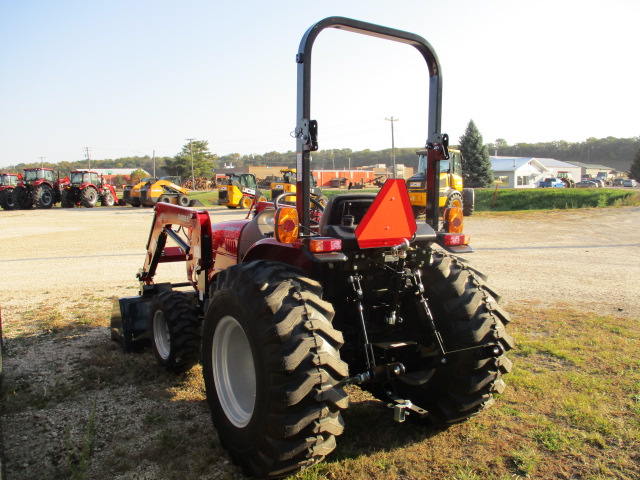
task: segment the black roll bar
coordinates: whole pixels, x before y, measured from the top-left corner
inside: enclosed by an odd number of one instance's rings
[[[425,39],[415,34],[348,18],[335,16],[326,18],[312,25],[302,37],[296,58],[297,68],[297,114],[295,134],[296,139],[297,193],[296,204],[304,231],[308,231],[310,224],[309,216],[310,174],[310,152],[318,149],[317,138],[317,124],[311,118],[310,110],[311,86],[311,52],[316,38],[325,28],[334,28],[411,45],[418,50],[426,62],[429,73],[429,103],[427,140],[441,131],[442,79],[441,68],[435,51]]]

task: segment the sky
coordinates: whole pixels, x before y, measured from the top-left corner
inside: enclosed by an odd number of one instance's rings
[[[487,143],[503,137],[509,144],[563,140],[575,142],[610,136],[624,138],[640,136],[639,49],[640,0],[539,0],[327,0],[308,2],[284,0],[0,0],[0,167],[38,161],[53,162],[82,160],[88,150],[93,160],[147,155],[174,156],[190,138],[209,141],[210,151],[219,155],[295,151],[295,141],[290,135],[296,124],[296,54],[303,34],[314,23],[328,16],[344,16],[421,35],[433,46],[441,63],[443,84],[442,129],[455,145],[472,118]],[[319,122],[319,149],[379,150],[392,147],[391,123],[396,148],[422,148],[427,137],[428,75],[425,63],[413,47],[329,28],[321,33],[313,46],[311,116]]]

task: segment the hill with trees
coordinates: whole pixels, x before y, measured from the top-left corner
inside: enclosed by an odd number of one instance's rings
[[[636,153],[640,150],[640,137],[622,138],[609,137],[600,139],[590,138],[583,142],[572,143],[564,141],[508,144],[506,140],[500,139],[486,145],[490,155],[553,158],[560,160],[606,165],[623,172],[629,172]],[[192,148],[196,172],[196,176],[207,176],[205,172],[231,165],[238,167],[263,165],[284,166],[295,166],[296,153],[293,151],[243,155],[236,153],[219,156],[209,152],[208,141],[193,141]],[[334,149],[322,150],[312,153],[312,169],[344,169],[371,166],[379,164],[392,165],[392,148],[376,151],[368,150]],[[188,178],[191,172],[190,155],[187,144],[173,157],[155,157],[156,176],[179,174]],[[152,174],[154,159],[149,155],[123,157],[114,159],[91,160],[91,168],[141,168]],[[414,148],[395,148],[396,163],[412,167],[417,167],[416,151],[423,149],[422,145]],[[89,168],[88,159],[66,161],[55,164],[45,161],[43,165],[65,174],[76,168]],[[2,170],[12,172],[20,172],[25,168],[41,166],[40,162],[18,164]]]

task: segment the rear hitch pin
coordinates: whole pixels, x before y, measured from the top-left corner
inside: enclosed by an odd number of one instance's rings
[[[400,400],[397,404],[390,405],[394,410],[393,414],[394,420],[399,423],[403,423],[406,419],[406,417],[410,412],[406,411],[411,409],[412,405],[411,400]]]

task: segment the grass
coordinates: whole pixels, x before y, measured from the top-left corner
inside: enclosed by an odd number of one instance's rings
[[[631,479],[640,477],[640,320],[596,315],[564,308],[549,309],[525,304],[511,310],[514,321],[509,327],[518,344],[510,355],[515,367],[506,379],[508,387],[491,409],[465,423],[440,431],[393,422],[391,411],[356,387],[350,387],[351,406],[344,414],[347,430],[338,440],[338,447],[326,461],[291,477],[296,480],[371,479],[446,479],[451,480],[549,478]],[[199,366],[182,376],[172,375],[157,367],[150,352],[125,356],[109,338],[106,329],[78,360],[71,360],[67,370],[52,368],[47,385],[7,375],[2,390],[4,417],[43,415],[74,403],[83,403],[85,410],[75,422],[60,426],[64,432],[75,429],[75,441],[66,433],[62,448],[65,461],[58,466],[58,476],[69,478],[91,478],[96,468],[124,475],[133,472],[140,461],[158,465],[165,478],[198,478],[212,475],[223,467],[223,479],[239,476],[220,445],[211,426]],[[108,308],[102,308],[103,301],[50,310],[51,322],[27,310],[22,317],[28,327],[5,330],[6,368],[10,368],[15,352],[40,346],[45,342],[59,343],[87,334],[89,328],[108,326]],[[121,388],[127,391],[126,409],[136,410],[135,421],[104,438],[103,428],[118,420],[104,412],[107,406],[96,399],[103,395],[117,395]],[[84,323],[77,318],[91,311],[97,316]],[[146,440],[133,448],[129,443],[142,434]]]
[[[610,188],[602,189],[596,188],[582,189],[475,189],[476,197],[476,212],[491,211],[546,210],[561,209],[585,208],[640,205],[640,193],[630,190]],[[199,200],[206,206],[217,206],[217,190],[189,193],[189,198]],[[322,192],[329,198],[338,194],[347,193],[347,189],[326,189]],[[377,193],[380,189],[374,188],[351,190],[352,193],[360,192]]]
[[[503,211],[526,210],[545,210],[602,207],[640,205],[640,193],[629,190],[611,188],[565,189],[497,189],[475,189],[476,197],[476,211]]]

